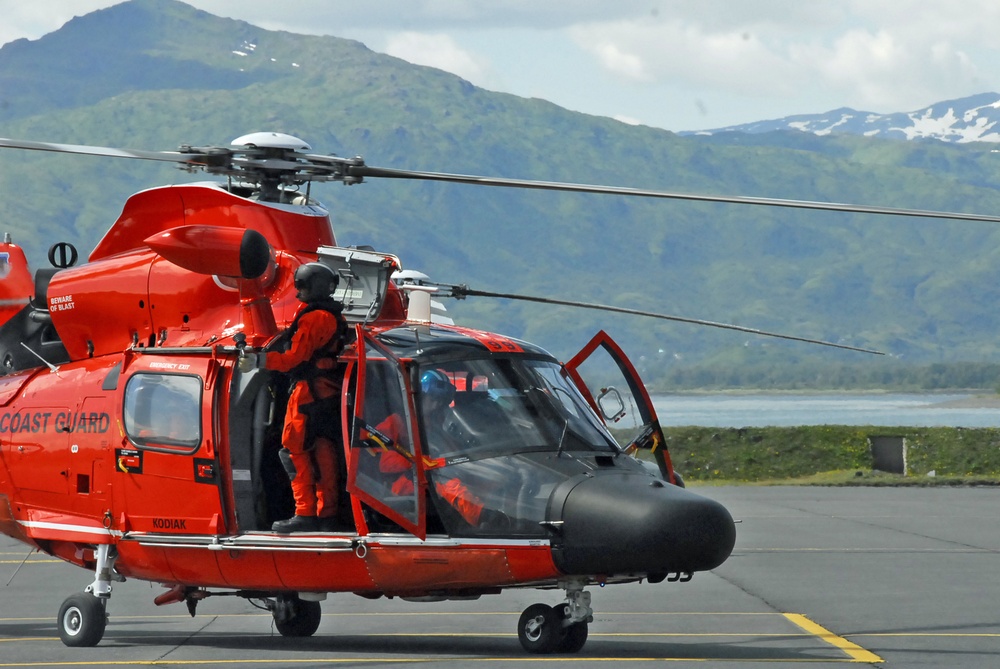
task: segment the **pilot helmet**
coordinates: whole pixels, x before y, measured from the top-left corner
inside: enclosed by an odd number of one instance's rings
[[[438,400],[442,400],[444,404],[450,404],[454,396],[455,388],[444,373],[439,370],[433,369],[423,373],[420,380],[421,392],[424,397]]]
[[[319,262],[311,262],[302,265],[297,268],[294,275],[294,285],[297,291],[297,297],[303,302],[309,303],[329,298],[336,289],[339,282],[339,278],[336,272],[328,266]]]

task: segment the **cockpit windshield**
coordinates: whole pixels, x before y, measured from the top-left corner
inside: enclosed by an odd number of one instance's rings
[[[618,446],[559,365],[552,361],[518,357],[500,358],[467,359],[422,365],[419,370],[420,383],[416,394],[426,456],[449,464],[488,457],[536,451],[592,451],[615,454]]]

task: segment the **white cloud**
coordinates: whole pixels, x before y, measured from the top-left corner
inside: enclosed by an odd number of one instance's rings
[[[572,29],[573,38],[584,49],[594,54],[600,64],[607,70],[633,79],[661,83],[671,82],[698,87],[725,87],[747,94],[769,95],[787,88],[788,64],[753,33],[738,28],[721,31],[706,31],[704,26],[671,20],[654,22],[622,22],[582,25]],[[608,58],[608,54],[626,54],[629,58],[616,61]]]
[[[26,36],[33,39],[54,31],[76,16],[81,16],[111,4],[108,0],[56,0],[44,2],[35,2],[20,0],[0,0],[0,45]]]
[[[583,20],[613,20],[624,15],[646,15],[658,4],[658,0],[619,0],[612,4],[604,0],[494,0],[487,2],[470,2],[466,0],[381,0],[377,2],[361,3],[350,0],[297,0],[293,3],[276,3],[271,0],[242,0],[238,3],[228,0],[184,0],[214,14],[225,16],[257,16],[256,24],[312,34],[322,25],[328,32],[333,25],[339,29],[429,32],[471,28],[480,29],[487,26],[492,29],[528,28],[547,30],[560,29]]]
[[[479,85],[484,85],[490,78],[488,74],[490,64],[459,46],[450,36],[440,33],[433,34],[412,32],[404,32],[390,36],[387,41],[385,51],[388,54],[412,63],[433,67],[450,72]]]
[[[803,73],[813,73],[818,83],[840,96],[846,105],[873,111],[907,111],[946,98],[986,91],[979,68],[967,54],[946,41],[916,40],[893,30],[884,29],[873,32],[855,30],[846,32],[830,45],[810,45],[793,50],[793,55]]]
[[[625,124],[635,126],[644,124],[641,121],[635,118],[623,115],[614,115],[613,119]]]
[[[611,42],[604,42],[593,45],[593,49],[603,66],[612,73],[620,74],[630,79],[638,81],[650,81],[651,77],[642,58],[634,53],[624,52],[620,46]]]
[[[569,30],[578,45],[593,56],[593,62],[612,75],[670,90],[700,91],[704,96],[736,96],[746,99],[785,101],[785,114],[821,111],[837,106],[854,106],[881,111],[906,111],[943,99],[1000,89],[1000,51],[990,33],[1000,25],[1000,2],[980,0],[963,4],[959,12],[954,3],[935,0],[856,0],[844,3],[801,3],[790,0],[747,0],[736,4],[725,0],[680,1],[662,5],[658,13],[638,18],[582,23]]]

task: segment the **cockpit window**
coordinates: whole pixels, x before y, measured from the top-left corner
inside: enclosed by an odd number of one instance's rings
[[[426,456],[450,464],[490,456],[536,451],[590,451],[617,452],[617,446],[558,364],[551,361],[511,357],[505,358],[467,359],[423,366],[419,369],[418,408]],[[452,386],[444,402],[433,388],[440,388],[441,377]],[[431,377],[436,375],[439,381],[430,384]]]
[[[201,442],[200,404],[202,383],[199,377],[150,373],[137,373],[130,378],[125,390],[124,417],[124,426],[129,439],[138,445],[149,449],[193,454]]]

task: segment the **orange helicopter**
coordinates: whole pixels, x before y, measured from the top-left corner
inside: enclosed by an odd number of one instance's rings
[[[602,331],[565,365],[532,343],[455,325],[432,315],[433,296],[492,295],[639,313],[633,310],[479,291],[422,280],[390,253],[338,246],[327,211],[309,195],[312,181],[356,184],[373,177],[434,180],[458,183],[988,220],[997,218],[795,201],[720,197],[368,167],[362,159],[313,154],[306,142],[282,133],[254,133],[223,147],[183,147],[177,152],[136,151],[0,139],[0,147],[164,161],[226,177],[225,181],[154,188],[134,195],[83,265],[70,245],[57,243],[48,254],[53,267],[30,274],[23,251],[7,238],[0,256],[0,532],[94,573],[92,584],[64,601],[56,618],[61,639],[67,646],[93,646],[103,638],[113,583],[130,577],[165,584],[156,605],[185,601],[192,616],[200,599],[236,595],[270,611],[281,635],[309,636],[317,630],[327,592],[425,601],[475,598],[513,587],[563,590],[563,603],[529,605],[518,620],[517,635],[526,651],[573,653],[583,648],[593,616],[589,586],[645,580],[683,582],[726,561],[735,543],[735,521],[721,504],[688,491],[673,468],[648,393],[622,350]],[[332,374],[340,385],[338,427],[339,504],[335,520],[316,532],[275,533],[270,527],[292,509],[287,478],[277,457],[289,381],[284,374],[240,365],[248,357],[279,346],[298,309],[293,275],[305,263],[322,263],[340,277],[336,294],[352,332]],[[425,380],[431,372],[449,385],[447,415],[430,424]],[[460,480],[483,510],[476,523],[454,509],[441,490]],[[677,316],[646,315],[846,348],[852,347]],[[409,464],[391,480],[379,468],[380,458],[392,451]],[[376,426],[397,415],[400,432],[390,438]],[[655,464],[632,457],[639,448],[652,450]]]

